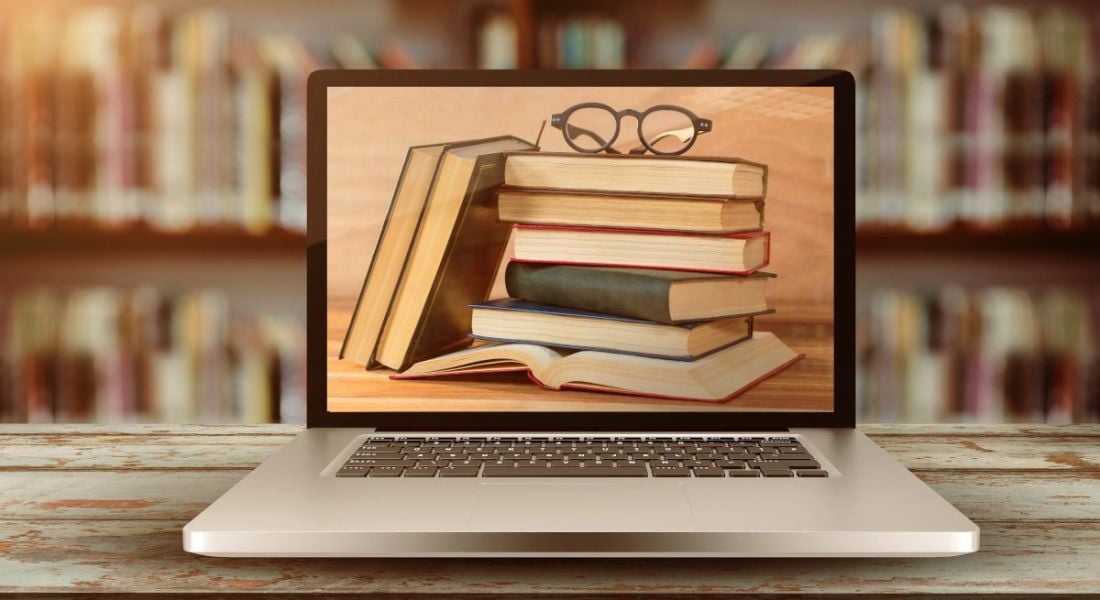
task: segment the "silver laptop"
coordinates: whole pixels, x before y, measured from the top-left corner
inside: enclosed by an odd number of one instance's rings
[[[308,428],[184,527],[185,550],[210,556],[950,556],[978,550],[979,528],[855,428],[854,276],[855,106],[853,78],[838,71],[632,71],[610,72],[327,71],[311,76],[308,93]]]

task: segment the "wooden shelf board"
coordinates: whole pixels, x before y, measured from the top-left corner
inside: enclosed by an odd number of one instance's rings
[[[70,223],[59,223],[40,229],[36,228],[4,226],[0,228],[0,254],[88,252],[99,254],[143,252],[185,253],[199,255],[232,253],[236,254],[263,253],[299,254],[304,252],[307,238],[303,232],[275,229],[259,234],[231,227],[204,227],[182,231],[161,230],[142,225],[121,225],[117,227],[93,226]]]
[[[880,255],[942,255],[954,258],[960,255],[976,255],[991,254],[1017,257],[1025,254],[1095,256],[1100,258],[1100,227],[1058,230],[1036,225],[1016,225],[989,229],[955,227],[945,230],[923,232],[897,227],[862,227],[856,230],[856,254],[862,257]]]

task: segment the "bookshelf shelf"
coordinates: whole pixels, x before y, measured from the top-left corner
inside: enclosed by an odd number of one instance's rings
[[[856,230],[857,252],[858,256],[879,255],[979,256],[984,255],[1015,257],[1021,255],[1052,255],[1100,258],[1100,227],[1058,230],[1035,224],[1022,224],[984,229],[965,227],[955,227],[946,230],[922,232],[899,227],[867,227]]]
[[[0,227],[0,255],[29,252],[44,253],[71,253],[75,251],[109,254],[141,252],[193,254],[197,256],[223,257],[227,254],[237,255],[258,253],[299,257],[305,249],[306,237],[303,232],[275,229],[257,235],[232,227],[206,227],[181,231],[161,230],[142,225],[130,225],[111,227],[66,223],[58,223],[45,228]]]

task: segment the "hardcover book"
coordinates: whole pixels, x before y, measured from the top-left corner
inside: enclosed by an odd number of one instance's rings
[[[460,142],[452,145],[442,144],[409,148],[384,222],[340,352],[340,357],[371,366],[384,320],[396,290],[402,269],[427,199],[429,190],[442,154],[448,147],[456,147],[464,143]]]
[[[489,138],[410,147],[408,151],[362,287],[339,356],[369,366],[375,365],[374,357],[379,339],[418,227],[442,156],[449,150],[511,138]]]
[[[498,194],[501,220],[519,223],[577,226],[668,230],[707,233],[736,233],[762,230],[764,221],[764,200],[755,198],[696,196],[681,194],[649,194],[592,192],[569,190],[532,189],[504,186]]]
[[[505,277],[508,294],[512,297],[532,302],[611,314],[663,323],[680,323],[724,317],[757,315],[770,312],[765,297],[766,284],[776,275],[760,271],[744,277],[669,270],[588,266],[533,264],[512,261],[507,267]]]
[[[768,232],[716,235],[658,231],[550,226],[546,225],[514,225],[514,259],[523,262],[633,267],[745,275],[753,273],[769,263],[770,237]]]
[[[599,350],[686,361],[694,360],[751,338],[753,326],[753,317],[739,317],[676,325],[658,323],[602,313],[550,306],[512,299],[499,299],[472,305],[472,338],[490,341],[529,343],[583,350]]]
[[[470,313],[467,305],[487,298],[509,235],[509,225],[497,219],[496,191],[503,179],[503,151],[534,147],[516,137],[506,136],[471,145],[446,149],[440,161],[381,334],[375,356],[376,362],[398,371],[418,360],[444,353],[469,343]]]
[[[684,194],[725,197],[764,198],[766,194],[767,168],[764,164],[733,157],[700,157],[611,154],[585,154],[557,152],[511,152],[506,155],[505,184],[518,187],[607,192],[664,194]]]

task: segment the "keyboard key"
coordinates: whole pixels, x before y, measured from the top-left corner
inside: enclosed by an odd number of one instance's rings
[[[360,451],[355,453],[351,458],[360,459],[388,459],[399,460],[404,456],[399,449],[388,449],[384,450]]]
[[[688,477],[690,474],[690,470],[686,467],[667,465],[651,465],[650,468],[652,475],[656,477]]]
[[[697,467],[692,469],[693,474],[697,477],[725,477],[725,471],[721,468],[715,466],[713,467]]]
[[[357,466],[345,466],[336,472],[336,477],[364,477],[369,471],[371,467]]]
[[[505,466],[487,465],[482,472],[483,477],[646,477],[646,471],[644,466],[621,466],[617,467],[603,466],[555,466],[551,467],[537,466]]]
[[[801,453],[781,453],[778,455],[774,455],[768,456],[769,460],[794,461],[801,461],[812,460],[812,455],[803,452]]]
[[[760,471],[753,469],[730,469],[726,471],[728,477],[760,477]]]
[[[377,467],[372,467],[367,476],[370,477],[399,477],[403,471],[403,467],[393,466],[375,466]]]
[[[817,462],[812,460],[804,460],[800,461],[781,461],[785,466],[792,469],[819,469],[821,465]]]
[[[373,443],[369,442],[362,445],[359,449],[359,451],[379,451],[392,450],[396,453],[401,448],[392,446],[390,443]]]
[[[403,476],[406,477],[434,477],[438,469],[436,467],[428,466],[419,466],[417,467],[410,467],[405,469]]]
[[[824,470],[816,469],[800,469],[795,471],[799,477],[828,477],[828,472]]]
[[[407,467],[415,466],[415,461],[411,460],[377,459],[349,459],[345,465],[376,466]]]
[[[438,475],[441,477],[476,477],[478,472],[478,467],[458,467],[450,466],[439,469]]]
[[[775,469],[760,470],[764,477],[794,477],[794,472],[788,469],[781,470]]]

